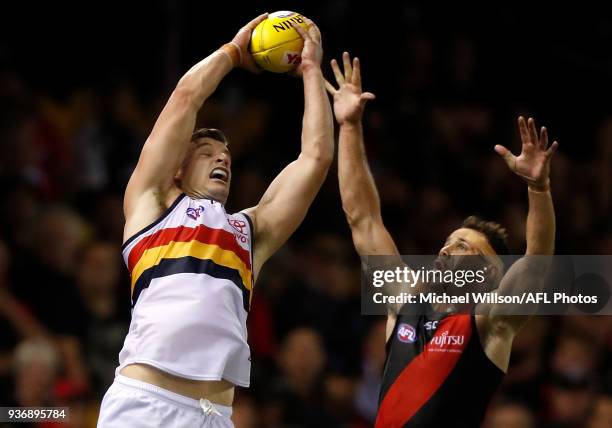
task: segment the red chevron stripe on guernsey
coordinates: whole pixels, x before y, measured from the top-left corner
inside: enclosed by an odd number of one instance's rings
[[[249,253],[239,245],[234,234],[223,229],[210,228],[204,225],[200,225],[194,228],[182,226],[163,229],[153,234],[142,239],[131,251],[128,258],[128,268],[130,272],[147,249],[153,248],[165,245],[171,242],[188,242],[194,240],[204,243],[217,245],[223,249],[232,251],[241,259],[248,269],[251,269]]]
[[[472,332],[470,315],[457,315],[445,318],[440,323],[435,334],[426,346],[421,354],[416,357],[405,367],[387,392],[380,405],[375,428],[399,428],[406,424],[433,395],[444,382],[457,364],[470,339]]]

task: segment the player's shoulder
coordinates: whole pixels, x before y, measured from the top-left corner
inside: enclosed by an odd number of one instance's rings
[[[145,192],[137,197],[131,199],[129,208],[124,206],[125,223],[123,237],[124,244],[141,234],[167,216],[179,205],[186,195],[180,191],[164,195],[152,191],[150,192]]]

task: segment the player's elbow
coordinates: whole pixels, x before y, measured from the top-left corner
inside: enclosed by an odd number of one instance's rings
[[[328,146],[330,147],[325,147],[324,149],[320,150],[320,152],[318,155],[318,161],[321,165],[327,169],[329,169],[334,160],[334,154],[333,145]]]
[[[329,167],[334,159],[334,143],[333,134],[329,133],[323,130],[312,132],[312,127],[304,126],[301,141],[301,154],[315,160],[322,166]]]
[[[323,149],[313,149],[309,150],[302,150],[298,158],[298,159],[303,166],[307,166],[311,173],[321,177],[322,181],[326,178],[333,161],[333,151],[330,153]]]
[[[360,256],[379,254],[394,254],[389,248],[385,247],[385,241],[381,239],[377,232],[384,228],[382,221],[371,217],[366,216],[354,221],[351,225],[351,233],[354,245],[357,252]]]
[[[334,155],[333,144],[319,143],[321,144],[316,144],[307,150],[303,150],[302,153],[316,163],[319,168],[323,168],[326,170],[328,170],[332,163],[334,159]]]
[[[359,204],[352,203],[351,201],[343,201],[342,207],[348,224],[352,231],[358,231],[371,229],[372,224],[382,220],[366,207]]]
[[[191,110],[196,108],[198,95],[197,91],[187,82],[180,81],[177,85],[171,95],[169,101],[171,103],[179,109]]]
[[[342,206],[347,222],[352,229],[360,227],[364,224],[373,223],[380,220],[382,223],[379,207],[377,203],[365,203],[359,192],[358,188],[356,192],[353,188],[348,189],[341,186],[341,194]]]
[[[348,201],[343,200],[342,205],[343,210],[348,224],[351,229],[356,229],[363,222],[366,217],[366,212],[356,204],[351,202],[350,200]]]
[[[318,169],[322,170],[326,174],[331,166],[333,159],[333,152],[329,152],[325,150],[320,150],[311,155],[311,158],[315,163]]]

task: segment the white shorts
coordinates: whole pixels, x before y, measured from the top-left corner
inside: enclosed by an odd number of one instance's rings
[[[150,384],[121,375],[117,375],[104,397],[101,406],[97,428],[150,428],[157,427],[180,428],[184,427],[233,428],[234,426],[230,419],[232,411],[231,407],[214,404],[207,400],[196,400]]]

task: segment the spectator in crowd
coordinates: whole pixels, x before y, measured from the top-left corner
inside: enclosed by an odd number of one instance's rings
[[[483,425],[483,428],[536,428],[537,426],[535,417],[527,406],[518,402],[509,401],[496,404],[492,406]]]
[[[282,400],[282,424],[310,427],[316,427],[322,421],[329,421],[331,417],[325,407],[325,400],[322,382],[327,361],[327,356],[323,344],[322,336],[315,330],[307,327],[300,327],[290,332],[286,337],[279,352],[278,363],[281,375],[278,386]]]
[[[594,406],[593,411],[589,420],[588,428],[606,428],[612,426],[612,398],[610,395],[602,394],[596,398],[593,408]]]
[[[259,410],[252,398],[245,394],[239,396],[234,402],[232,416],[231,418],[236,428],[258,428],[260,424]]]
[[[355,395],[355,406],[357,414],[369,424],[373,424],[376,418],[377,406],[381,384],[381,374],[383,370],[385,361],[385,335],[386,323],[384,319],[380,319],[372,324],[365,339],[363,348],[362,375],[359,381]]]
[[[15,394],[14,406],[45,407],[56,405],[56,401],[53,387],[59,372],[60,356],[52,344],[44,339],[30,339],[20,343],[15,350],[14,371]]]
[[[120,259],[117,253],[115,245],[99,241],[94,241],[82,250],[76,274],[76,282],[83,308],[86,312],[83,316],[85,321],[81,334],[84,356],[92,382],[95,393],[100,400],[113,380],[116,363],[115,359],[121,348],[127,331],[126,327],[129,315],[128,310],[120,303],[127,297],[126,293],[121,293],[120,286],[128,286],[121,281]]]

